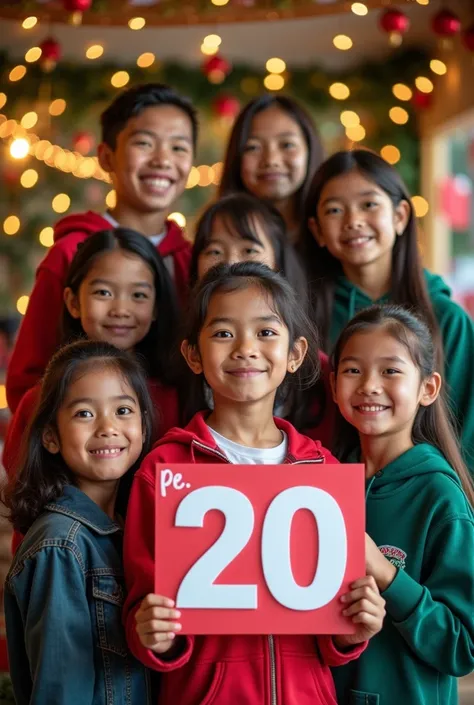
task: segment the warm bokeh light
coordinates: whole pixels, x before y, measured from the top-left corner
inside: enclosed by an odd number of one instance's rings
[[[71,203],[71,199],[68,195],[64,193],[60,193],[55,196],[52,201],[52,206],[53,210],[57,213],[62,213],[66,212],[69,208]]]
[[[409,115],[407,111],[399,106],[394,106],[396,107],[391,108],[389,112],[389,116],[392,121],[397,124],[402,125],[407,123],[409,119]]]
[[[120,88],[124,86],[129,82],[130,78],[128,72],[124,71],[115,72],[111,78],[111,85],[117,88]]]
[[[367,6],[363,3],[359,2],[355,2],[351,4],[351,9],[353,13],[359,16],[364,16],[368,14],[368,10]]]
[[[425,6],[429,5],[429,0],[416,0],[417,3],[421,5]]]
[[[143,68],[147,68],[153,65],[155,61],[155,55],[150,52],[145,52],[138,57],[136,62],[138,67]]]
[[[224,6],[228,4],[229,0],[211,0],[212,4],[213,4],[216,6]]]
[[[86,52],[85,54],[87,59],[93,60],[98,58],[102,56],[104,52],[104,48],[102,45],[98,44],[94,44],[87,48]]]
[[[212,184],[214,177],[214,172],[211,166],[206,165],[202,165],[197,168],[199,175],[199,180],[198,185],[202,187],[206,187]]]
[[[266,70],[270,73],[279,74],[283,73],[286,69],[286,65],[285,61],[277,57],[268,59],[266,63]]]
[[[19,218],[15,215],[10,215],[4,220],[3,225],[3,229],[6,235],[10,236],[14,235],[19,231],[21,223]]]
[[[34,169],[29,169],[24,171],[20,178],[21,185],[25,188],[32,188],[37,182],[39,177],[38,172]]]
[[[40,47],[35,46],[35,47],[30,48],[26,53],[24,58],[26,62],[31,63],[35,62],[41,57],[42,51]]]
[[[7,97],[5,93],[1,92],[0,93],[0,109],[3,108],[7,101]]]
[[[48,110],[51,116],[58,116],[62,114],[65,110],[67,105],[65,99],[56,99],[51,102]]]
[[[365,128],[361,125],[357,125],[353,127],[349,127],[345,130],[347,138],[353,141],[361,141],[365,138],[366,134]]]
[[[222,40],[220,36],[216,34],[212,34],[205,36],[202,43],[206,46],[213,47],[219,47],[221,44]]]
[[[185,215],[179,212],[172,212],[168,217],[169,220],[173,220],[179,226],[183,229],[186,225],[186,220]]]
[[[401,83],[396,83],[392,88],[392,92],[395,97],[399,100],[404,101],[410,101],[413,95],[413,91],[406,85]]]
[[[429,205],[426,199],[418,195],[414,195],[411,200],[414,210],[416,217],[421,218],[427,215],[429,211]]]
[[[338,100],[344,100],[348,98],[350,94],[350,91],[347,85],[343,83],[336,82],[332,84],[329,88],[329,92],[332,97]]]
[[[54,242],[54,229],[48,225],[47,227],[43,228],[39,234],[39,241],[43,246],[48,248],[52,246]]]
[[[386,145],[381,149],[380,154],[388,163],[392,165],[396,164],[400,160],[401,156],[400,150],[396,146],[392,145]]]
[[[145,26],[146,22],[145,18],[141,17],[134,17],[136,18],[131,18],[128,23],[129,28],[133,30],[141,30]]]
[[[16,138],[11,142],[10,147],[10,155],[15,159],[21,159],[27,156],[29,151],[30,145],[29,141],[24,138]]]
[[[343,126],[347,128],[359,126],[360,122],[360,117],[355,111],[351,111],[347,110],[340,113],[340,120]]]
[[[10,72],[8,77],[11,82],[15,82],[20,80],[25,76],[26,72],[26,67],[22,65],[17,65],[17,66],[13,68]]]
[[[200,177],[197,167],[193,166],[190,171],[186,185],[186,189],[194,188],[194,187],[198,185]]]
[[[214,164],[212,166],[214,173],[213,185],[219,185],[220,183],[221,178],[223,169],[223,162],[218,162]]]
[[[6,395],[6,387],[3,383],[0,386],[0,409],[6,409],[8,406]]]
[[[34,27],[37,23],[38,21],[37,17],[33,16],[28,16],[30,17],[25,18],[22,23],[22,27],[25,29],[30,29]]]
[[[211,56],[217,54],[219,50],[219,46],[212,46],[206,45],[203,43],[200,48],[202,53],[207,56]]]
[[[447,73],[447,68],[446,64],[442,61],[438,59],[432,59],[430,62],[430,67],[433,73],[434,73],[438,75],[443,75]]]
[[[25,315],[28,306],[29,300],[29,296],[25,295],[22,295],[17,301],[16,306],[18,311],[21,315]]]
[[[283,76],[276,74],[268,74],[264,79],[264,86],[269,90],[281,90],[285,83]]]
[[[38,120],[38,115],[36,112],[32,111],[27,113],[22,117],[20,125],[26,129],[30,129],[35,126]]]
[[[423,76],[420,76],[415,79],[415,84],[418,90],[423,93],[430,93],[434,90],[434,85],[432,81],[428,78]]]
[[[115,189],[113,189],[107,193],[105,200],[107,207],[111,209],[115,208],[116,204],[116,193]]]
[[[336,35],[333,39],[333,43],[336,48],[342,51],[345,51],[351,49],[353,45],[353,41],[349,36],[340,34],[342,35]]]

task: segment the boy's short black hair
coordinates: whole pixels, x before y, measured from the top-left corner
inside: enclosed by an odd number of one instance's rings
[[[125,126],[130,118],[137,116],[148,107],[166,105],[172,105],[182,110],[189,118],[192,124],[193,146],[196,150],[198,135],[198,123],[197,112],[192,103],[187,97],[181,95],[168,85],[156,83],[148,83],[132,87],[120,93],[110,105],[101,114],[101,121],[102,141],[112,149],[115,149],[117,136]]]

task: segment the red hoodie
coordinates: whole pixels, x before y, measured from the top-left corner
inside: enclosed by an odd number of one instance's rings
[[[35,284],[29,302],[8,367],[6,383],[7,399],[10,410],[15,411],[24,393],[38,382],[59,342],[59,329],[63,299],[63,293],[68,269],[79,244],[97,231],[112,228],[110,222],[97,213],[89,212],[65,217],[56,224],[54,236],[55,242],[38,267]],[[174,221],[167,221],[167,234],[157,248],[163,258],[173,257],[174,277],[179,298],[184,301],[187,295],[191,246],[184,238],[181,229]]]
[[[366,641],[347,652],[339,651],[331,636],[294,635],[272,636],[239,635],[225,636],[181,636],[179,654],[172,658],[161,657],[142,645],[135,628],[135,614],[143,598],[154,590],[155,463],[224,463],[228,461],[215,442],[205,422],[205,413],[197,413],[185,429],[173,429],[160,441],[146,458],[135,476],[128,506],[124,542],[124,562],[128,593],[124,609],[127,638],[132,653],[146,666],[163,674],[158,705],[193,705],[197,703],[217,705],[248,704],[271,705],[336,705],[335,689],[329,667],[342,665],[358,657],[366,647]],[[275,424],[288,435],[288,452],[284,463],[293,464],[314,462],[338,463],[336,459],[319,443],[298,433],[290,423],[275,417]]]

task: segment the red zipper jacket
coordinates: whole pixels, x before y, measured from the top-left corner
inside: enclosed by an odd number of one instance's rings
[[[335,689],[329,667],[342,665],[358,657],[366,647],[367,641],[346,652],[339,651],[331,636],[294,635],[272,636],[239,635],[227,636],[180,636],[182,647],[175,658],[165,659],[142,645],[135,628],[135,614],[143,598],[154,591],[154,527],[155,501],[155,463],[224,463],[229,461],[216,444],[205,423],[205,413],[197,413],[185,429],[172,429],[144,460],[134,479],[127,512],[124,545],[124,562],[128,593],[124,609],[127,638],[132,653],[146,666],[162,673],[158,705],[193,705],[197,704],[228,705],[336,705]],[[288,422],[275,417],[275,424],[288,435],[288,453],[284,463],[334,463],[338,462],[321,444],[302,435]]]
[[[97,231],[112,228],[110,222],[97,213],[89,212],[65,217],[56,224],[54,236],[55,242],[38,267],[35,283],[29,302],[7,370],[6,388],[8,405],[11,411],[15,411],[24,393],[38,382],[59,342],[59,329],[63,298],[63,293],[68,269],[79,244]],[[191,245],[184,239],[182,231],[174,221],[166,221],[167,233],[157,249],[163,258],[173,257],[174,277],[178,296],[184,303],[187,297],[191,251]]]

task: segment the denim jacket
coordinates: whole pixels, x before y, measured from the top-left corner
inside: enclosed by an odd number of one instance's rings
[[[151,701],[149,675],[144,667],[129,654],[121,618],[124,590],[122,559],[122,528],[113,521],[83,492],[72,486],[67,486],[59,499],[48,505],[27,533],[15,556],[5,584],[5,611],[10,671],[17,705],[149,705]]]

